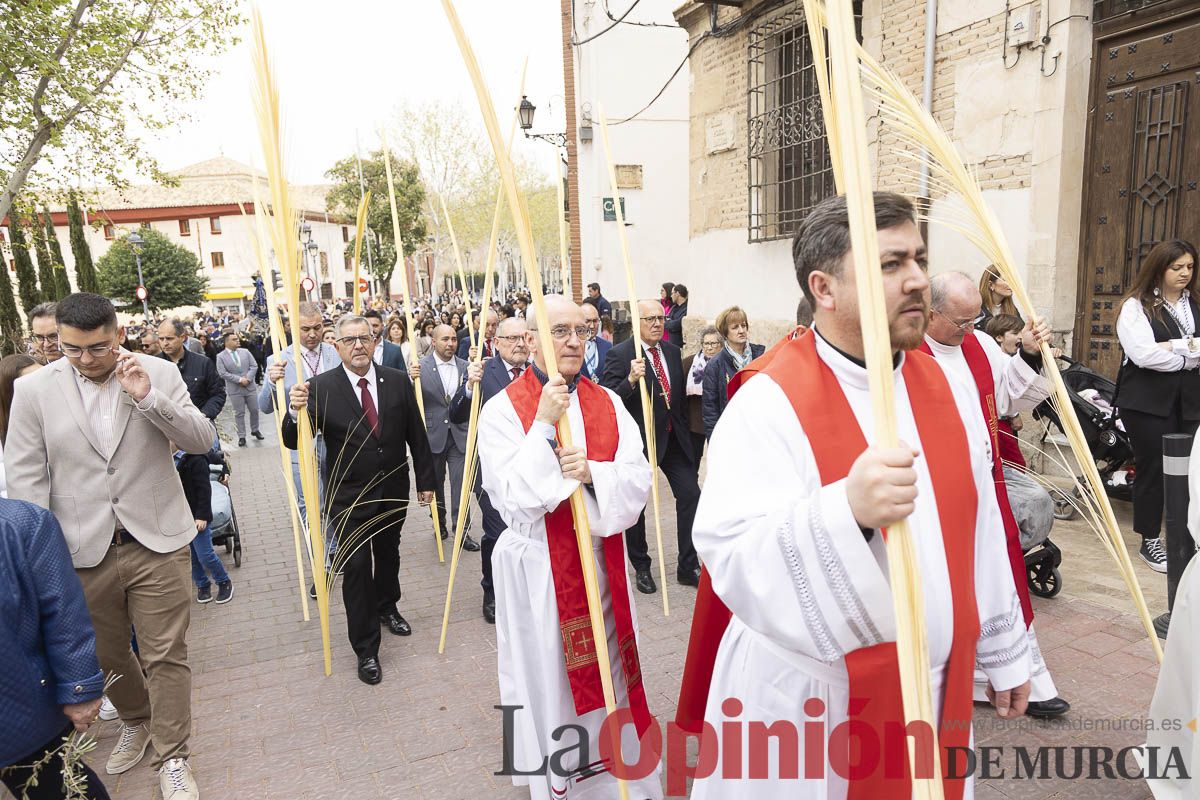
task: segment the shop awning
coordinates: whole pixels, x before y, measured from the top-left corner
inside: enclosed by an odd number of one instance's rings
[[[205,294],[205,300],[241,300],[246,298],[247,292],[240,290],[223,290],[219,291],[212,291]]]

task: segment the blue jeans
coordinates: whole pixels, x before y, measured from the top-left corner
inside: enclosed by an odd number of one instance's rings
[[[221,560],[213,549],[211,528],[207,527],[197,535],[190,544],[192,578],[197,588],[204,588],[209,586],[209,580],[206,574],[205,569],[211,574],[214,581],[219,584],[230,580]]]

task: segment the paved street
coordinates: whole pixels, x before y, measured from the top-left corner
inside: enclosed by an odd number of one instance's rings
[[[501,761],[494,630],[481,620],[478,553],[463,554],[445,656],[435,653],[448,569],[439,565],[426,514],[414,514],[405,525],[402,546],[402,611],[415,629],[410,639],[384,635],[381,657],[385,680],[378,687],[366,687],[355,678],[355,660],[346,640],[339,592],[332,608],[333,676],[322,676],[319,623],[301,621],[292,541],[273,430],[267,441],[233,453],[233,491],[244,540],[244,566],[232,570],[237,591],[230,605],[193,606],[190,652],[194,678],[193,763],[205,798],[393,798],[406,800],[527,797],[493,774]],[[1141,740],[1138,731],[1085,730],[1109,720],[1137,719],[1149,705],[1157,670],[1117,575],[1095,538],[1078,524],[1057,524],[1054,538],[1065,550],[1063,594],[1053,600],[1034,600],[1041,645],[1062,694],[1075,705],[1068,718],[1055,726],[1024,720],[1015,725],[993,725],[986,710],[977,710],[977,745],[1102,745],[1115,748]],[[673,717],[695,593],[673,584],[669,587],[672,615],[664,619],[660,595],[638,597],[643,661],[651,710],[663,721]],[[1150,794],[1141,781],[986,780],[977,785],[977,798],[1147,798]],[[148,760],[130,772],[107,782],[114,799],[141,800],[159,796]],[[1165,608],[1165,580],[1137,563],[1154,614]],[[114,721],[102,724],[94,763],[101,768],[118,728]],[[663,517],[669,576],[674,573],[673,513]]]

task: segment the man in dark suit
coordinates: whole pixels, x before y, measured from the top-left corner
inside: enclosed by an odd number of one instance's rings
[[[507,386],[522,375],[529,359],[529,349],[525,340],[526,320],[514,317],[505,320],[496,328],[495,337],[498,356],[469,364],[466,381],[451,401],[449,417],[451,423],[462,424],[469,421],[472,392],[477,390],[482,392],[481,407],[496,395],[506,390]],[[491,553],[506,525],[482,489],[480,473],[473,488],[482,513],[483,536],[481,542],[482,579],[481,584],[484,591],[483,616],[490,625],[495,623],[495,599],[492,580]]]
[[[600,383],[618,394],[640,427],[645,431],[638,382],[644,375],[652,401],[658,466],[666,476],[676,500],[678,549],[677,579],[682,585],[698,585],[700,568],[696,552],[692,544],[692,526],[699,498],[698,465],[692,449],[685,393],[686,388],[680,348],[662,340],[665,320],[660,303],[656,300],[640,301],[638,307],[643,358],[634,360],[634,343],[632,338],[613,346],[606,357]],[[644,512],[636,524],[625,532],[629,559],[635,569],[637,589],[644,593],[653,593],[657,588],[650,571],[651,562],[646,543]]]
[[[665,330],[670,341],[680,348],[684,347],[683,322],[687,315],[688,299],[688,289],[682,284],[676,283],[671,292],[672,307],[667,313],[665,325]]]
[[[363,316],[368,322],[374,341],[372,352],[372,359],[378,365],[403,371],[407,370],[402,350],[400,346],[386,340],[384,333],[384,322],[380,312],[372,308],[364,312]]]
[[[378,655],[381,622],[395,635],[410,636],[411,627],[399,612],[399,536],[406,514],[410,486],[407,453],[411,452],[419,503],[433,501],[434,463],[412,385],[402,372],[374,364],[371,355],[375,342],[365,318],[348,314],[334,327],[342,366],[295,384],[290,393],[291,413],[284,418],[282,429],[284,444],[294,450],[299,445],[295,414],[306,408],[314,427],[323,433],[327,451],[324,480],[329,494],[326,526],[339,540],[334,566],[343,568],[342,590],[349,638],[358,659],[358,676],[364,683],[378,684],[382,676]]]
[[[465,381],[468,362],[456,356],[457,338],[455,330],[450,325],[438,325],[432,332],[431,351],[408,369],[413,382],[421,378],[426,427],[430,448],[434,456],[435,486],[442,538],[446,540],[454,529],[459,512],[468,514],[467,525],[469,530],[469,497],[464,509],[461,497],[466,448],[467,424],[453,424],[449,417],[450,402]],[[450,513],[446,513],[444,486],[448,470],[451,487]],[[464,535],[462,547],[467,551],[479,551],[479,544],[468,535]]]
[[[483,319],[487,320],[483,323],[484,328],[483,359],[489,359],[496,355],[496,344],[495,339],[499,318],[495,311],[489,309]],[[471,361],[470,348],[473,342],[469,336],[460,336],[458,342],[457,357]],[[480,319],[476,318],[477,325]]]
[[[582,369],[582,373],[597,384],[603,371],[606,355],[612,347],[612,343],[600,336],[601,326],[600,316],[595,306],[583,301],[580,305],[583,312],[585,321],[590,331],[588,340],[585,344],[584,361]]]
[[[582,301],[595,307],[601,317],[612,317],[612,311],[611,304],[601,293],[600,285],[596,282],[588,283],[588,296]]]
[[[158,328],[158,336],[162,350],[160,357],[176,364],[186,385],[193,404],[208,418],[215,421],[227,401],[225,383],[218,374],[214,363],[204,355],[193,352],[186,347],[187,327],[178,319],[164,321]]]

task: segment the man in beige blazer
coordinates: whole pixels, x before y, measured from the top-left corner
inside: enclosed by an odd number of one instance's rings
[[[11,497],[49,508],[57,517],[82,584],[96,632],[97,653],[104,672],[122,676],[107,691],[124,725],[105,769],[112,775],[134,768],[152,741],[164,800],[188,800],[199,796],[187,759],[189,754],[191,680],[185,639],[190,617],[189,547],[197,529],[174,465],[172,445],[192,453],[206,453],[214,444],[215,428],[191,402],[176,366],[161,359],[131,353],[119,347],[125,336],[109,300],[95,294],[75,293],[57,303],[57,328],[64,357],[20,381],[16,386],[4,456]],[[136,630],[140,660],[130,649],[131,628]]]

